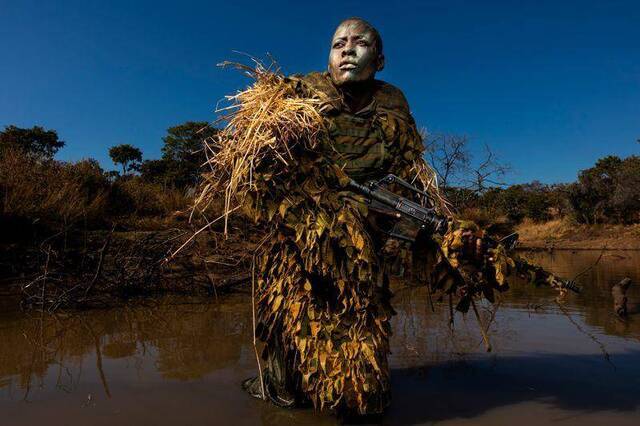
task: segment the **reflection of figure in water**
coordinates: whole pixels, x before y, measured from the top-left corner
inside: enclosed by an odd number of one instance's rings
[[[328,408],[347,413],[368,414],[381,413],[390,403],[389,369],[388,362],[391,309],[385,259],[397,256],[399,246],[382,232],[392,220],[371,208],[344,186],[345,176],[361,183],[392,173],[406,180],[419,183],[436,200],[440,200],[432,170],[424,162],[422,141],[402,92],[389,84],[374,79],[375,74],[384,67],[381,35],[370,25],[361,19],[348,19],[339,25],[333,37],[327,73],[314,73],[286,80],[300,95],[320,99],[326,135],[317,148],[296,151],[297,168],[291,168],[286,182],[273,183],[272,169],[256,170],[256,182],[267,181],[263,190],[258,182],[257,194],[249,211],[257,220],[262,217],[259,209],[272,200],[285,209],[280,215],[266,214],[275,231],[259,265],[257,304],[258,317],[257,334],[265,342],[263,376],[245,381],[244,388],[259,399],[265,393],[275,404],[288,407],[311,401],[318,408]],[[433,287],[445,292],[454,292],[462,274],[484,282],[490,292],[504,282],[496,282],[496,272],[504,273],[508,257],[498,254],[492,258],[495,263],[483,278],[463,260],[481,254],[477,229],[474,225],[453,221],[445,241],[436,240],[426,233],[421,238],[421,253],[413,253],[417,263],[428,267]],[[461,303],[468,308],[473,291],[463,291]],[[432,206],[445,214],[446,204]],[[441,246],[446,247],[447,263],[443,259]]]

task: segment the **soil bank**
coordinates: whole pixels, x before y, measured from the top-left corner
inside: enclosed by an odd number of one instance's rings
[[[598,224],[593,225],[579,224],[574,224],[564,220],[553,220],[545,223],[535,223],[526,221],[517,226],[516,230],[520,236],[520,246],[524,248],[539,249],[600,250],[604,248],[614,250],[640,250],[640,224],[628,225],[620,225]]]

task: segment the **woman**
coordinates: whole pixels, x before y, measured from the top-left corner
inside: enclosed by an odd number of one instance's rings
[[[381,413],[390,402],[388,356],[389,350],[390,320],[393,313],[383,259],[390,247],[380,229],[381,218],[370,212],[366,205],[344,188],[345,176],[361,182],[382,177],[389,173],[412,180],[428,170],[422,159],[423,145],[401,90],[373,78],[384,66],[382,42],[378,33],[368,22],[353,18],[340,23],[333,37],[327,73],[314,73],[288,80],[300,94],[322,100],[320,107],[327,132],[317,148],[296,153],[296,171],[291,173],[288,188],[271,188],[270,193],[286,192],[292,201],[278,211],[283,219],[262,258],[258,283],[258,335],[265,343],[264,356],[267,360],[262,377],[245,382],[245,388],[259,398],[263,390],[277,404],[290,407],[310,399],[316,407],[364,414]]]
[[[420,185],[432,195],[430,204],[442,213],[449,213],[438,193],[433,173],[423,160],[423,144],[401,90],[375,79],[375,74],[385,66],[381,36],[369,23],[355,17],[340,23],[332,39],[328,72],[285,78],[259,67],[254,72],[245,67],[257,80],[253,87],[233,96],[232,112],[214,147],[199,204],[207,205],[224,188],[226,213],[241,208],[246,216],[271,231],[260,247],[260,259],[256,266],[257,290],[255,298],[257,317],[256,334],[264,344],[259,377],[245,381],[244,386],[254,397],[269,398],[277,405],[289,407],[311,401],[317,409],[329,409],[348,414],[375,414],[383,412],[390,402],[388,356],[391,310],[385,259],[396,256],[397,246],[384,234],[395,222],[374,210],[357,195],[349,191],[347,185],[351,179],[362,183],[391,173]],[[508,258],[492,255],[490,273],[482,275],[465,260],[483,252],[476,249],[481,234],[474,226],[452,221],[443,241],[422,234],[414,262],[429,267],[432,288],[461,295],[463,311],[478,290],[458,285],[467,282],[462,276],[497,287],[503,280],[495,280],[508,264]]]

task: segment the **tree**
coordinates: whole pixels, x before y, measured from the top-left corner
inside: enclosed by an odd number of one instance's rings
[[[581,171],[578,177],[578,181],[569,187],[569,200],[579,222],[593,223],[606,222],[630,223],[640,220],[640,157],[634,155],[624,159],[615,156],[607,156],[597,161],[594,167]]]
[[[615,218],[618,222],[628,223],[632,223],[640,221],[640,156],[630,156],[623,160],[616,174],[616,187],[611,196],[611,203],[616,215]]]
[[[505,186],[502,179],[509,169],[507,165],[503,164],[497,160],[493,152],[485,144],[483,156],[478,160],[474,159],[469,148],[468,138],[464,136],[445,134],[431,134],[425,132],[424,137],[426,148],[426,154],[438,177],[439,185],[452,203],[460,210],[470,207],[475,203],[482,194],[492,187]]]
[[[60,140],[55,130],[46,130],[38,125],[31,128],[20,128],[13,125],[5,126],[4,131],[0,132],[0,155],[3,151],[10,150],[17,150],[21,151],[35,159],[44,160],[49,160],[53,158],[57,151],[65,145],[64,141]]]
[[[157,160],[148,160],[142,163],[140,169],[141,177],[147,181],[182,188],[195,185],[201,173],[201,167],[206,160],[203,141],[208,138],[215,136],[218,130],[212,127],[206,122],[198,122],[189,121],[169,128],[166,135],[163,139],[162,158]]]
[[[143,161],[140,166],[140,174],[143,180],[154,183],[159,183],[165,185],[168,183],[169,176],[168,169],[168,162],[163,159],[152,159]]]
[[[206,122],[202,122],[186,121],[188,122],[171,127],[167,131],[167,135],[163,138],[164,144],[162,151],[162,160],[166,163],[164,164],[167,180],[179,187],[183,187],[195,184],[201,172],[200,168],[206,160],[206,155],[203,148],[203,141],[208,138],[215,136],[218,130],[212,127]]]
[[[140,149],[129,144],[123,144],[114,146],[109,149],[109,155],[114,163],[115,164],[121,164],[123,175],[130,171],[136,170],[139,166],[139,164],[142,160],[142,153]]]
[[[186,121],[188,122],[171,127],[167,129],[167,135],[163,137],[164,145],[162,149],[163,154],[163,158],[167,160],[182,161],[192,160],[192,158],[203,151],[203,140],[216,134],[218,129],[213,128],[206,122],[200,122]]]
[[[468,138],[463,136],[444,134],[434,134],[428,133],[424,135],[427,155],[429,156],[430,163],[438,175],[439,183],[442,188],[461,183],[462,175],[466,174],[470,166],[471,156],[468,149]]]

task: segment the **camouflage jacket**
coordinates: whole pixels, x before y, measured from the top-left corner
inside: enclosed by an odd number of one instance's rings
[[[382,177],[390,172],[405,178],[414,161],[421,157],[423,149],[422,141],[410,112],[406,99],[400,90],[390,84],[376,80],[373,86],[372,102],[360,111],[352,112],[344,103],[340,94],[327,73],[314,72],[302,77],[292,77],[304,82],[305,86],[314,91],[314,96],[322,96],[323,102],[322,111],[325,117],[329,137],[321,148],[324,156],[344,170],[347,175],[357,181],[362,182]]]

